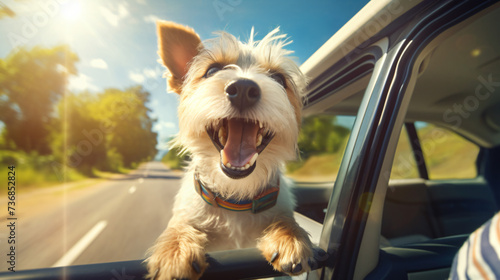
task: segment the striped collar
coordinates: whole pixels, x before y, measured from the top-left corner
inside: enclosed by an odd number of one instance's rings
[[[269,186],[252,200],[240,200],[226,199],[222,198],[219,194],[213,192],[203,184],[199,178],[196,172],[194,176],[195,189],[197,192],[206,203],[212,206],[232,211],[240,212],[245,211],[250,211],[255,214],[264,211],[273,207],[276,203],[278,197],[279,191],[279,186],[280,182],[278,176],[277,186]]]

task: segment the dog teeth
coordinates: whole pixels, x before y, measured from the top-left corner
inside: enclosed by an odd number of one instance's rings
[[[226,130],[224,126],[221,126],[219,129],[218,134],[219,142],[224,146],[226,145],[227,139],[227,135]]]
[[[255,153],[252,157],[249,162],[248,162],[243,166],[240,167],[234,166],[229,162],[227,161],[226,163],[226,157],[222,150],[221,152],[221,156],[222,164],[227,168],[232,170],[243,171],[248,169],[253,166],[257,159],[259,154],[257,153]]]
[[[262,123],[259,121],[258,120],[259,126],[259,128],[262,129],[263,127]]]
[[[262,143],[263,138],[262,134],[258,134],[257,139],[256,145],[257,147],[261,145]]]
[[[259,155],[258,152],[257,154],[256,152],[250,160],[248,164],[246,164],[250,166],[249,167],[253,165],[256,161]]]

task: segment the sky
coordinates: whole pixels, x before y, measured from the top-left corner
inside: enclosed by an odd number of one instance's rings
[[[215,31],[222,30],[229,32],[244,41],[249,38],[251,27],[255,28],[257,41],[270,31],[279,26],[282,33],[287,34],[293,42],[287,48],[294,51],[294,59],[300,65],[305,61],[355,14],[369,1],[358,0],[340,1],[312,0],[304,1],[282,0],[188,0],[184,1],[164,0],[110,0],[106,1],[90,0],[0,0],[0,4],[6,5],[16,13],[16,17],[0,19],[0,58],[4,58],[16,47],[23,46],[30,48],[37,45],[51,47],[61,44],[67,44],[80,57],[77,65],[78,75],[70,78],[68,87],[71,92],[89,91],[97,93],[106,88],[117,88],[124,89],[130,86],[141,84],[151,93],[151,100],[147,105],[151,110],[150,116],[157,119],[153,129],[158,133],[158,150],[167,150],[166,140],[178,132],[177,106],[178,95],[166,91],[166,83],[162,76],[165,69],[158,62],[155,22],[160,19],[172,21],[193,27],[203,40],[213,38]]]

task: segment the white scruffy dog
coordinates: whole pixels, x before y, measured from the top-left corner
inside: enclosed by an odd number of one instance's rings
[[[198,35],[190,28],[172,22],[158,21],[157,26],[160,58],[168,70],[168,80],[169,88],[180,95],[179,116],[180,132],[174,143],[190,153],[192,159],[183,178],[182,186],[176,198],[172,217],[166,229],[151,249],[147,262],[150,279],[199,279],[208,265],[204,255],[208,251],[253,247],[257,247],[276,270],[295,275],[310,270],[310,262],[314,256],[312,245],[307,233],[293,219],[294,199],[280,171],[284,161],[296,159],[297,153],[297,144],[306,79],[296,64],[288,56],[291,52],[282,48],[290,42],[276,28],[259,41],[254,41],[253,30],[248,43],[243,43],[228,33],[220,32],[218,37],[202,43]]]

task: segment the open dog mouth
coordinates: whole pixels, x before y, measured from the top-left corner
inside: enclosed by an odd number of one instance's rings
[[[268,130],[261,122],[257,121],[238,118],[232,119],[222,119],[215,125],[210,126],[206,128],[208,134],[215,146],[220,152],[220,165],[223,172],[229,177],[235,179],[243,178],[252,173],[255,168],[257,159],[259,155],[268,145],[274,136],[273,132]]]

